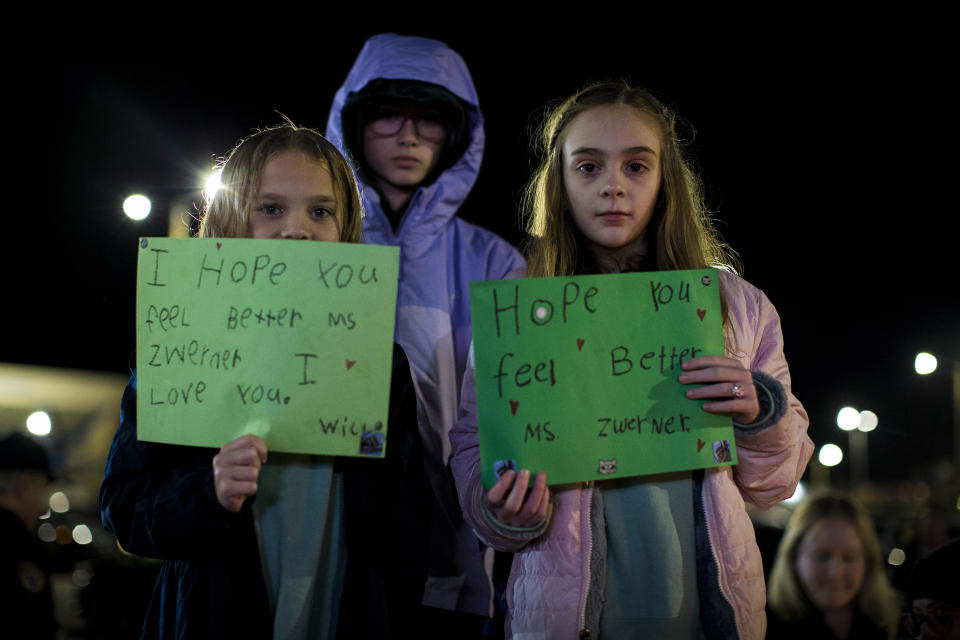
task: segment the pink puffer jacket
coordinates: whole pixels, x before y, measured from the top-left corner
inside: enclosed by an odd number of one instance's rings
[[[705,470],[700,495],[720,593],[732,609],[736,631],[742,640],[762,640],[765,632],[765,584],[761,560],[751,522],[745,510],[744,499],[765,509],[792,495],[814,448],[807,434],[808,420],[805,410],[792,393],[778,314],[763,292],[735,275],[720,271],[729,313],[725,337],[727,355],[754,371],[761,371],[778,380],[787,398],[787,409],[779,422],[760,430],[736,429],[738,465]],[[590,512],[592,483],[551,487],[553,507],[548,533],[539,537],[526,531],[512,531],[491,522],[483,507],[476,406],[475,375],[471,362],[465,377],[459,421],[450,434],[454,453],[452,464],[464,514],[480,538],[495,549],[516,552],[506,595],[509,607],[507,637],[527,639],[577,638],[583,625],[590,574],[591,537]]]

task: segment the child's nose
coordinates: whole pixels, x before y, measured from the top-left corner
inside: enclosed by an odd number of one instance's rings
[[[399,139],[400,141],[414,144],[418,142],[419,140],[414,120],[412,118],[406,117],[398,133]]]
[[[606,197],[622,196],[625,194],[624,190],[619,181],[614,180],[610,180],[601,188],[601,196]]]
[[[308,230],[309,212],[305,212],[291,217],[288,223],[284,228],[282,232],[281,237],[285,239],[309,239],[310,235]]]

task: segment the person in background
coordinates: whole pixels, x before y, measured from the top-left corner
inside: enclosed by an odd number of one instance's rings
[[[779,546],[770,579],[768,604],[771,613],[768,637],[790,639],[886,640],[894,636],[897,623],[897,608],[894,593],[885,574],[874,526],[866,509],[846,494],[831,492],[813,496],[799,506],[790,519]]]
[[[908,638],[924,640],[960,640],[960,539],[955,539],[938,548],[917,562],[911,574],[908,589],[907,600],[910,610],[903,615],[903,630]]]
[[[520,253],[501,238],[457,216],[479,173],[485,140],[483,119],[474,83],[463,58],[441,41],[383,33],[367,40],[333,101],[325,134],[353,160],[361,186],[365,215],[363,223],[364,242],[401,247],[396,339],[409,357],[417,392],[419,422],[427,471],[436,498],[430,521],[430,568],[423,600],[427,626],[443,636],[477,633],[491,613],[490,583],[484,567],[484,555],[470,527],[463,521],[449,467],[451,451],[447,434],[456,421],[460,390],[471,337],[470,282],[499,279],[525,265]],[[511,211],[490,212],[490,216],[513,216]]]
[[[34,533],[37,519],[46,512],[46,493],[49,482],[53,480],[48,456],[43,447],[27,436],[14,432],[0,440],[0,631],[6,637],[55,638],[58,625],[55,619],[51,586],[49,561]]]

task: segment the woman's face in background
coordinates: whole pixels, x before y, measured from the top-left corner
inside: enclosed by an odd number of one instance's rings
[[[799,546],[796,562],[796,570],[804,591],[816,607],[822,610],[844,608],[855,601],[863,584],[865,575],[865,561],[862,543],[853,524],[843,517],[828,517],[818,522],[809,530]]]

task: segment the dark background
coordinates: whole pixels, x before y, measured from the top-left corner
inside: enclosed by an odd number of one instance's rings
[[[461,215],[518,243],[523,237],[516,218],[519,192],[532,167],[527,130],[544,105],[591,79],[623,77],[652,90],[679,111],[723,236],[741,255],[745,277],[765,291],[781,314],[795,392],[809,410],[814,441],[847,443],[834,424],[837,411],[846,404],[877,412],[881,424],[869,437],[871,478],[893,482],[922,472],[952,451],[950,366],[960,358],[955,320],[960,304],[953,267],[958,214],[955,199],[956,106],[951,100],[956,69],[937,33],[891,19],[885,27],[861,23],[784,31],[782,22],[762,28],[692,34],[673,24],[639,25],[628,36],[612,34],[590,18],[579,32],[565,34],[521,28],[479,29],[472,36],[413,20],[364,26],[298,24],[295,16],[284,30],[248,29],[226,36],[224,45],[195,46],[175,35],[136,47],[125,39],[92,48],[59,42],[43,59],[9,51],[7,141],[7,212],[0,249],[3,302],[0,314],[0,361],[124,373],[133,368],[136,238],[167,233],[167,212],[176,200],[198,201],[203,178],[215,160],[255,127],[280,122],[279,111],[298,123],[324,129],[330,102],[367,36],[387,30],[441,38],[462,54],[473,72],[486,122],[487,142],[482,172]],[[120,210],[124,197],[137,191],[153,198],[153,215],[143,222],[130,221]],[[913,356],[924,349],[940,357],[940,370],[927,378],[913,374]],[[833,473],[844,482],[846,461]]]

